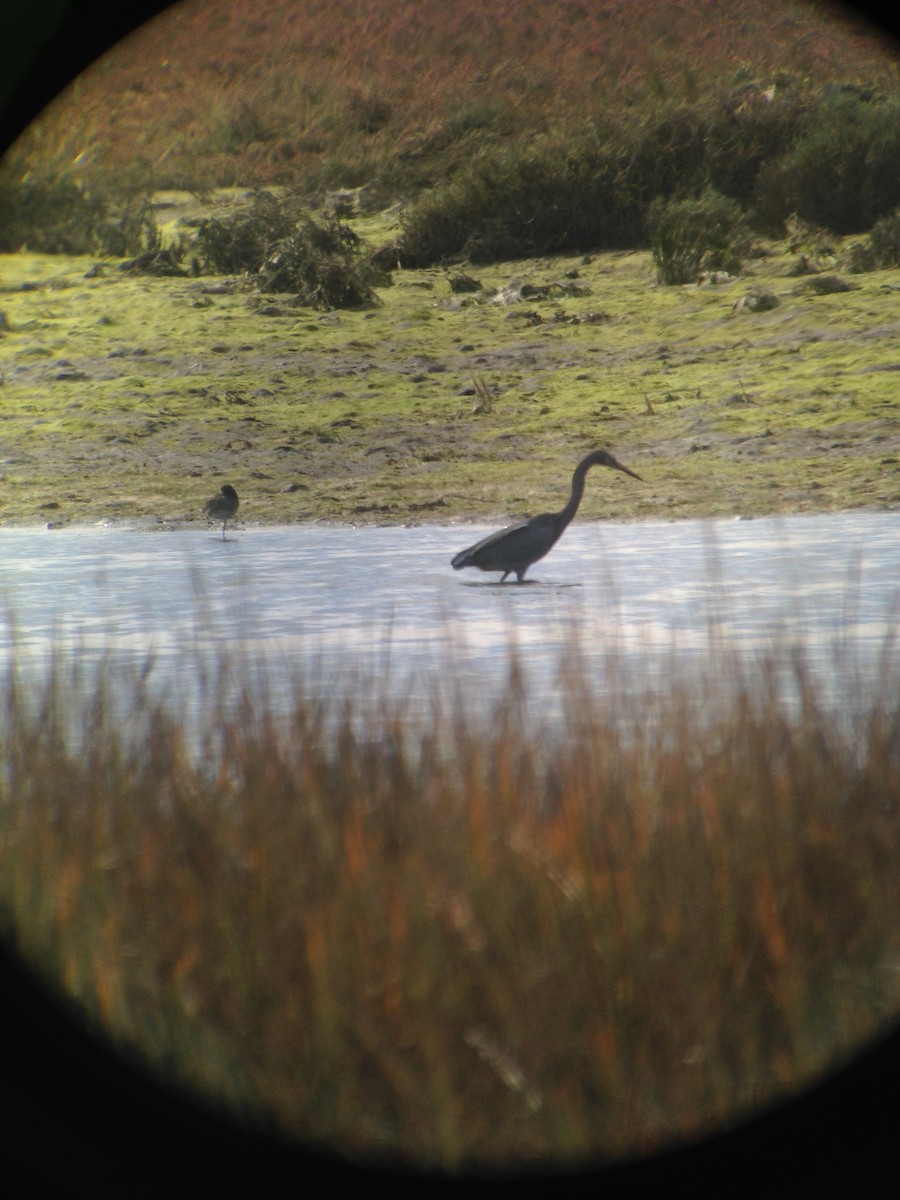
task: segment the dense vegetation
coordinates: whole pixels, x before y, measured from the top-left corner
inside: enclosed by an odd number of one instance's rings
[[[317,221],[307,214],[292,195],[280,200],[263,191],[254,194],[249,203],[231,216],[205,219],[200,223],[196,243],[198,267],[226,274],[251,273],[261,292],[292,293],[299,303],[317,309],[350,308],[377,302],[376,285],[390,285],[390,275],[364,259],[362,239],[346,224],[334,218]]]
[[[4,934],[119,1045],[134,1048],[165,1078],[214,1095],[248,1120],[364,1158],[386,1156],[428,1166],[562,1164],[643,1152],[714,1127],[800,1088],[880,1031],[897,1014],[899,709],[896,654],[888,638],[880,666],[862,686],[849,658],[836,660],[847,711],[824,707],[803,654],[786,645],[754,666],[714,653],[707,677],[692,681],[676,664],[656,686],[634,690],[610,650],[606,695],[594,695],[577,653],[562,664],[564,722],[539,721],[512,657],[508,687],[488,725],[470,717],[463,693],[437,681],[426,713],[387,698],[377,684],[352,698],[313,678],[298,683],[292,718],[281,722],[227,664],[210,672],[200,728],[148,694],[148,666],[128,677],[101,665],[96,677],[62,661],[44,691],[12,674],[0,690],[0,908]]]
[[[900,99],[870,97],[852,89],[819,95],[788,91],[784,98],[753,88],[742,95],[704,99],[693,104],[669,103],[625,114],[566,139],[550,136],[526,144],[514,143],[478,157],[467,171],[416,199],[407,211],[399,253],[409,266],[461,255],[477,262],[548,253],[645,246],[648,240],[648,216],[656,204],[690,202],[713,193],[733,202],[762,233],[781,234],[791,214],[838,233],[861,233],[900,204]]]
[[[281,185],[313,201],[333,186],[362,187],[367,206],[404,202],[402,231],[394,257],[409,267],[468,257],[475,262],[648,244],[650,207],[716,194],[736,203],[754,227],[772,235],[792,215],[840,234],[865,232],[900,205],[900,105],[895,58],[872,33],[813,6],[749,4],[732,13],[696,0],[663,17],[653,3],[557,5],[551,21],[542,5],[496,3],[455,9],[403,0],[377,10],[347,4],[258,4],[248,0],[212,26],[204,3],[176,8],[103,61],[30,130],[9,156],[0,175],[0,248],[72,253],[140,253],[159,237],[141,201],[163,186],[202,192],[221,185]],[[105,103],[114,87],[118,104]]]

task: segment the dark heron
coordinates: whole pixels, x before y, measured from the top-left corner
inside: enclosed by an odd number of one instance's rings
[[[551,550],[575,515],[582,499],[587,471],[593,466],[600,465],[619,470],[639,480],[640,476],[617,461],[613,455],[604,450],[597,450],[585,457],[578,465],[573,473],[571,494],[567,504],[560,512],[541,514],[492,534],[455,556],[450,564],[457,570],[472,566],[484,571],[502,571],[501,584],[511,572],[516,574],[519,583],[523,582],[527,569]]]
[[[225,538],[225,531],[228,521],[233,519],[238,511],[239,499],[236,490],[229,484],[224,484],[218,493],[205,504],[202,511],[208,521],[223,521],[222,530],[223,541]]]

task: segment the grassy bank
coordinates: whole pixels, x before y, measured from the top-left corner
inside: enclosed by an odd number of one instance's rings
[[[52,252],[4,254],[0,287],[0,522],[136,519],[164,527],[191,519],[225,478],[238,489],[247,521],[417,521],[516,516],[560,506],[573,465],[586,449],[607,444],[649,481],[636,495],[589,489],[584,516],[735,515],[897,505],[898,439],[890,380],[896,364],[897,63],[895,49],[842,11],[799,3],[718,5],[692,0],[663,16],[654,0],[546,9],[538,4],[444,5],[398,0],[386,8],[245,0],[224,14],[204,3],[181,4],[102,60],[40,118],[5,158],[0,175],[2,246]],[[344,294],[366,303],[328,313],[324,275],[294,281],[294,293],[260,293],[259,264],[284,258],[284,214],[275,213],[257,263],[210,266],[209,241],[198,251],[198,223],[227,217],[249,184],[284,185],[319,212],[329,187],[361,187],[360,208],[350,222],[392,278],[370,272]],[[173,250],[171,275],[121,271],[121,258],[149,247]],[[857,248],[882,224],[880,248]]]
[[[800,231],[792,241],[760,242],[738,277],[698,285],[660,286],[649,252],[545,258],[468,269],[479,290],[454,292],[450,270],[400,268],[371,307],[323,313],[293,306],[290,295],[266,295],[241,277],[162,277],[119,270],[119,260],[16,254],[2,259],[3,391],[0,522],[136,519],[165,525],[198,518],[200,506],[226,478],[239,490],[246,521],[447,520],[524,514],[561,506],[574,463],[587,449],[605,444],[648,481],[642,489],[588,488],[584,517],[739,515],[896,506],[900,449],[893,386],[898,331],[895,269],[851,273],[853,239],[828,239]],[[160,197],[158,215],[176,231],[210,207],[176,194]],[[396,216],[388,213],[352,222],[373,247],[396,234]],[[849,289],[820,295],[805,268],[812,259],[825,276],[838,276]],[[742,307],[747,296],[772,293],[778,306],[762,311]],[[474,391],[479,378],[491,389],[488,412]]]
[[[22,677],[5,681],[0,746],[0,898],[4,934],[119,1045],[134,1047],[161,1076],[215,1096],[245,1118],[360,1157],[397,1156],[422,1166],[560,1164],[639,1153],[718,1126],[809,1084],[885,1027],[900,1005],[896,807],[900,796],[900,714],[895,651],[888,641],[880,669],[862,694],[846,679],[855,719],[822,708],[799,652],[740,669],[719,654],[710,678],[691,683],[673,670],[663,691],[593,698],[573,656],[567,668],[565,728],[538,728],[514,669],[494,722],[474,728],[460,699],[439,691],[427,716],[376,698],[365,708],[298,690],[293,717],[282,727],[253,699],[226,715],[211,685],[202,755],[188,753],[178,714],[149,701],[138,677],[130,680],[126,719],[102,671],[94,688],[74,687],[64,662],[43,694]]]

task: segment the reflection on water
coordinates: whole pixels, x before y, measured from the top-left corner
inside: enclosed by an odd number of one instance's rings
[[[511,642],[519,650],[533,694],[551,701],[561,653],[577,639],[592,684],[601,690],[611,653],[643,687],[670,667],[673,654],[683,661],[708,662],[711,646],[752,655],[786,643],[802,644],[830,696],[847,696],[849,670],[862,679],[873,669],[897,616],[900,593],[900,523],[894,513],[860,513],[775,519],[576,524],[533,573],[534,583],[498,585],[499,576],[450,569],[452,554],[488,530],[478,527],[362,527],[295,526],[245,529],[224,540],[206,530],[155,533],[123,527],[1,530],[3,581],[0,596],[10,616],[0,633],[0,665],[15,659],[25,672],[40,672],[52,648],[92,660],[143,666],[152,655],[151,685],[190,708],[197,703],[199,675],[222,651],[266,670],[270,699],[277,704],[281,679],[315,681],[332,689],[376,679],[400,697],[434,688],[435,677],[452,675],[475,701],[487,701],[505,681]]]

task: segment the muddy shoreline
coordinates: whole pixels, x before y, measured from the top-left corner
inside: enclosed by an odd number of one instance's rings
[[[202,503],[226,480],[238,488],[247,525],[319,521],[361,523],[493,523],[563,506],[574,464],[589,450],[605,445],[647,480],[643,486],[596,471],[590,478],[579,519],[644,519],[900,508],[900,428],[895,397],[900,341],[897,271],[850,277],[851,291],[818,296],[790,274],[797,255],[775,245],[752,261],[742,279],[682,287],[658,287],[649,254],[626,253],[499,264],[477,271],[480,293],[456,296],[442,270],[397,271],[373,309],[322,314],[292,306],[290,297],[263,297],[241,279],[174,279],[126,274],[117,262],[17,254],[0,261],[0,414],[0,525],[134,520],[161,526],[197,521]],[[771,312],[743,311],[740,298],[765,288],[778,298]]]

